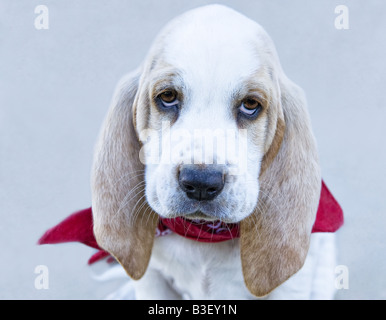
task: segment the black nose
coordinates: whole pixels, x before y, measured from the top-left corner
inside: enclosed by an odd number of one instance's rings
[[[206,200],[211,200],[215,198],[222,190],[224,186],[225,181],[224,176],[225,178],[224,170],[217,166],[213,167],[208,166],[204,167],[193,165],[184,165],[180,168],[179,175],[179,184],[181,188],[186,194],[189,198],[201,201]]]

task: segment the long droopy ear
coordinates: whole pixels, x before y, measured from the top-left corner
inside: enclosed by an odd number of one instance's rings
[[[114,256],[123,267],[131,278],[138,279],[142,277],[149,263],[158,217],[147,204],[145,197],[144,165],[139,161],[140,144],[136,134],[133,122],[133,105],[138,88],[139,72],[134,72],[123,79],[116,89],[108,114],[106,118],[96,147],[92,172],[92,202],[94,226],[94,234],[99,245]]]
[[[299,270],[303,265],[308,251],[311,232],[317,210],[321,187],[321,178],[315,141],[311,130],[310,121],[301,89],[285,78],[280,84],[281,97],[277,111],[276,131],[271,145],[263,158],[259,180],[260,190],[257,207],[251,216],[241,222],[241,252],[242,266],[245,283],[251,293],[259,297],[265,296]]]

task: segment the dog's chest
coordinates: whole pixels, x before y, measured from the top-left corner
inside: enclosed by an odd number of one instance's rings
[[[238,239],[217,243],[204,243],[190,240],[174,234],[170,234],[156,239],[150,264],[151,268],[157,269],[173,288],[185,298],[190,299],[221,299],[244,298],[251,298],[250,294],[246,288],[244,283],[242,274]]]

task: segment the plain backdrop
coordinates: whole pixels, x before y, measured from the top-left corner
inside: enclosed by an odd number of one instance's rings
[[[94,144],[117,82],[123,75],[139,65],[159,30],[168,20],[189,9],[214,2],[201,0],[182,1],[116,0],[43,0],[0,0],[0,299],[103,299],[116,284],[100,284],[93,279],[87,261],[94,250],[81,244],[70,244],[37,246],[36,242],[43,232],[74,211],[91,205],[90,172]],[[228,5],[260,23],[267,31],[275,42],[285,73],[306,91],[314,132],[317,139],[324,180],[345,210],[345,225],[338,233],[339,256],[336,264],[346,266],[349,273],[349,289],[338,290],[337,299],[386,299],[386,200],[386,169],[385,127],[386,117],[385,90],[386,76],[386,1],[330,0],[255,0],[215,1]],[[34,25],[36,5],[45,4],[49,10],[49,29],[37,30]],[[337,5],[346,5],[349,10],[349,29],[339,29],[335,27]],[[37,290],[35,267],[45,265],[49,272],[49,288]]]

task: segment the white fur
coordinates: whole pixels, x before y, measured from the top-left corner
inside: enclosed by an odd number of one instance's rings
[[[105,297],[109,299],[154,299],[158,300],[179,299],[258,299],[250,294],[244,284],[243,279],[237,239],[215,244],[200,243],[172,234],[155,239],[154,250],[149,267],[143,278],[137,282],[129,279],[121,266],[117,265],[114,272],[106,273],[105,277],[98,280],[116,279],[117,275],[121,277],[124,284],[116,291]],[[336,291],[334,269],[336,265],[335,256],[335,233],[316,233],[311,236],[310,249],[305,263],[302,269],[263,299],[333,299]]]
[[[245,88],[249,78],[258,70],[260,63],[250,39],[256,37],[260,27],[229,8],[215,5],[191,11],[171,22],[161,34],[167,34],[167,44],[163,52],[164,63],[172,65],[172,69],[163,70],[166,80],[165,85],[178,87],[186,98],[177,121],[162,131],[162,137],[158,131],[153,131],[149,142],[145,142],[145,152],[150,154],[162,144],[160,162],[146,165],[146,196],[151,207],[161,216],[169,218],[198,211],[212,215],[217,211],[216,218],[228,222],[238,222],[250,214],[255,207],[259,189],[258,182],[260,163],[264,153],[253,140],[253,135],[239,130],[232,113],[235,108],[234,95]],[[193,159],[194,163],[218,163],[225,164],[232,177],[220,195],[209,204],[189,200],[179,187],[175,172],[180,165],[190,163]],[[208,144],[204,145],[200,134],[207,139]],[[165,75],[177,71],[171,79]],[[233,137],[237,140],[231,148],[231,142]],[[204,148],[212,144],[212,148]],[[181,24],[181,19],[186,22]]]
[[[226,222],[243,222],[256,207],[260,191],[259,179],[262,159],[273,140],[272,130],[268,132],[267,116],[263,115],[247,133],[239,130],[234,115],[236,94],[246,97],[251,94],[246,88],[256,87],[256,79],[259,69],[264,69],[264,76],[259,76],[260,84],[268,79],[278,89],[279,75],[283,83],[287,81],[278,62],[272,61],[276,73],[270,75],[266,60],[276,55],[272,45],[266,45],[269,40],[262,28],[254,22],[226,7],[214,5],[189,12],[177,18],[167,25],[154,45],[147,61],[151,61],[158,54],[162,63],[152,74],[153,79],[147,79],[148,71],[140,80],[140,88],[160,86],[159,80],[165,88],[176,87],[185,99],[176,121],[163,128],[160,119],[167,117],[159,111],[158,116],[145,115],[144,104],[137,102],[145,93],[137,94],[136,107],[136,127],[137,133],[144,146],[146,177],[146,200],[153,210],[161,216],[171,218],[183,215],[192,218],[197,210],[215,219],[220,219]],[[109,298],[133,298],[144,299],[255,299],[244,284],[239,239],[216,243],[203,243],[187,239],[175,234],[171,234],[155,239],[149,265],[143,277],[137,281],[131,281]],[[312,234],[310,247],[303,267],[295,274],[265,297],[276,299],[332,299],[334,292],[334,234],[317,234]],[[212,201],[197,201],[188,198],[178,185],[177,167],[190,162],[193,154],[195,163],[206,164],[213,158],[225,164],[228,170],[237,169],[234,174],[230,174],[222,192]],[[238,151],[236,160],[235,153],[221,153],[217,148],[201,153],[205,147],[200,139],[196,139],[194,132],[221,129],[222,134],[233,132],[238,139],[239,144],[246,146]],[[291,118],[291,113],[299,110],[294,101],[287,108],[287,126],[304,133],[308,124],[303,112]],[[292,230],[292,234],[284,233],[277,239],[270,238],[269,243],[279,242],[278,249],[304,246],[304,258],[307,248],[306,242],[298,243],[297,233]],[[127,255],[128,250],[114,247],[120,244],[114,237],[118,232],[107,234],[99,232],[104,243],[110,245],[113,252],[119,253],[121,260],[135,258]],[[319,189],[315,188],[307,198],[288,213],[296,216],[298,210],[305,206],[313,214]],[[124,214],[118,222],[116,213],[110,217],[114,222],[114,228],[107,228],[122,231],[122,238],[118,238],[124,245],[127,237]],[[296,182],[305,180],[296,171],[291,185],[284,189],[286,197],[299,191]],[[318,185],[319,178],[317,165],[309,159],[312,176],[308,185]],[[273,220],[283,224],[289,215],[279,215],[288,208],[282,204]],[[314,216],[309,216],[299,230],[308,235]],[[159,161],[151,162],[148,157],[161,145]],[[271,251],[267,250],[259,258],[260,267],[270,266],[263,258]],[[312,148],[311,139],[305,139],[305,155]],[[271,89],[269,99],[277,99],[281,93]],[[256,264],[243,266],[243,272],[253,269]],[[106,211],[102,207],[96,217],[104,217]],[[103,229],[107,223],[103,220],[95,230]],[[300,223],[294,218],[292,228],[297,228]],[[263,181],[269,185],[279,182],[267,179]],[[285,201],[278,191],[275,200]],[[229,146],[229,141],[223,137],[223,147]],[[131,247],[140,251],[144,243]],[[282,270],[288,266],[278,263],[274,263]],[[256,41],[262,49],[256,55]],[[283,104],[291,99],[287,91]],[[263,195],[269,199],[274,190],[267,189],[271,192]],[[284,256],[289,252],[272,251]],[[244,263],[257,260],[243,258]],[[308,189],[302,189],[299,194],[307,193]],[[253,279],[265,273],[253,274]],[[294,200],[292,196],[288,201],[288,205]],[[286,168],[291,168],[289,160]],[[289,181],[280,181],[283,185]],[[278,207],[276,202],[271,207]],[[171,142],[167,139],[177,139]]]

